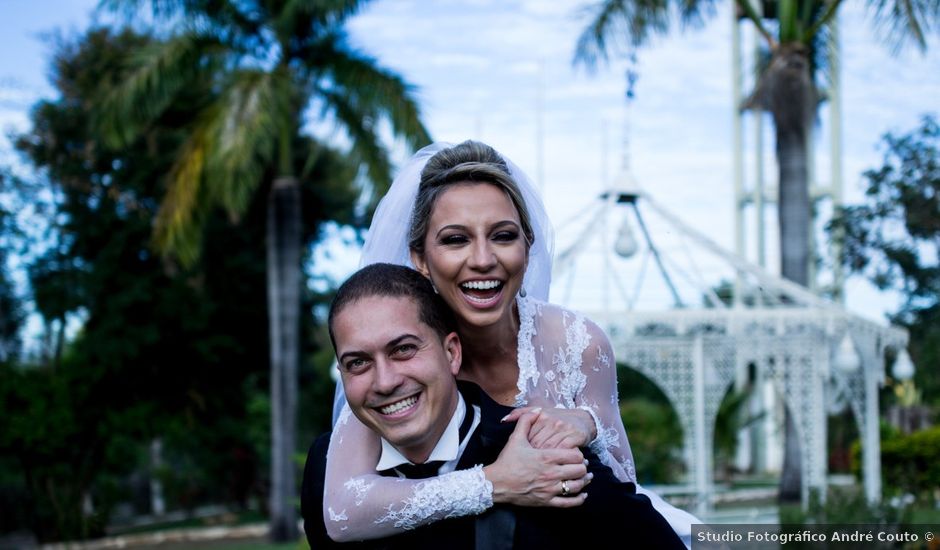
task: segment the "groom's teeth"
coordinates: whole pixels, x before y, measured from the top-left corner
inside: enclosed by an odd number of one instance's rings
[[[392,414],[399,411],[409,407],[413,405],[417,402],[418,396],[413,396],[400,401],[386,406],[379,409],[382,414]]]
[[[464,288],[480,290],[487,290],[495,288],[499,286],[501,282],[497,280],[490,280],[486,281],[469,281],[461,284]]]

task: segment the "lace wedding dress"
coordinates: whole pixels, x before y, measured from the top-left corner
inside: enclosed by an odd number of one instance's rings
[[[607,337],[597,325],[577,313],[530,298],[517,298],[520,323],[518,346],[519,376],[517,386],[516,406],[581,408],[589,412],[598,424],[597,436],[590,448],[624,481],[636,481],[634,463],[619,411],[614,357]],[[492,506],[492,487],[484,476],[481,467],[451,473],[420,481],[383,477],[374,473],[380,450],[377,436],[362,425],[345,404],[333,432],[328,459],[324,509],[328,533],[335,539],[342,541],[384,537],[445,518],[478,514]],[[693,517],[652,495],[657,509],[674,526],[681,538],[689,530]]]
[[[582,408],[594,416],[598,434],[590,447],[621,481],[636,481],[632,455],[619,410],[614,355],[606,335],[596,324],[573,312],[546,302],[551,278],[553,236],[550,222],[536,187],[514,163],[503,157],[520,190],[531,218],[535,241],[531,246],[523,285],[529,297],[517,297],[520,326],[517,342],[519,373],[515,406]],[[382,538],[445,518],[478,514],[492,506],[492,487],[479,467],[419,481],[378,476],[374,471],[381,451],[378,437],[359,422],[345,403],[342,388],[338,386],[334,408],[334,429],[329,448],[323,509],[328,533],[336,541]],[[377,208],[363,248],[361,266],[383,261],[412,267],[407,244],[408,221],[417,193],[421,171],[429,158],[452,144],[437,142],[418,151],[401,169]],[[699,521],[638,486],[638,492],[645,494],[688,546],[691,540],[691,524]]]

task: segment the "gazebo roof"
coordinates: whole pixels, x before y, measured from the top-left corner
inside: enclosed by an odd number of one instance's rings
[[[820,330],[830,335],[841,335],[847,328],[860,337],[877,337],[888,347],[905,348],[908,338],[905,329],[884,325],[856,314],[800,285],[782,278],[738,256],[683,221],[644,191],[620,189],[603,192],[569,222],[556,230],[560,246],[556,252],[553,274],[553,299],[588,314],[597,321],[617,318],[620,329],[632,335],[654,334],[679,335],[701,330],[713,333],[738,334],[752,332],[757,325],[781,335],[792,330]],[[617,252],[631,249],[634,253],[625,259]]]

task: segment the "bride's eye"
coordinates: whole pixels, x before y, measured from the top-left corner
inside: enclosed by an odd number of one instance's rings
[[[466,243],[468,240],[466,236],[461,234],[453,234],[449,235],[446,235],[440,238],[440,243],[444,245],[457,245]]]
[[[518,233],[514,231],[500,231],[493,236],[493,239],[498,242],[511,242],[515,241],[518,237]]]

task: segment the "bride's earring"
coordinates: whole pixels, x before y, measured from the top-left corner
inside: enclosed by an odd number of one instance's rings
[[[431,284],[432,288],[434,292],[434,293],[439,295],[439,292],[437,288],[436,287],[432,281]]]
[[[519,295],[520,297],[525,298],[527,294],[524,286],[522,286],[521,288],[520,286]]]

